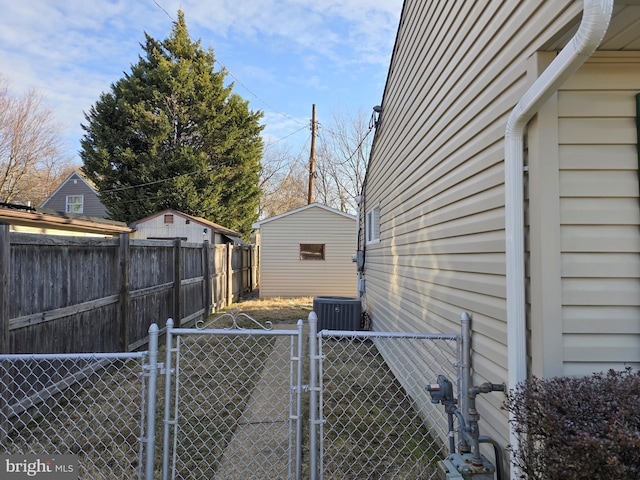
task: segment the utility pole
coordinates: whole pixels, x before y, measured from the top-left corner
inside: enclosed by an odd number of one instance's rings
[[[316,106],[314,103],[312,106],[311,135],[311,146],[310,150],[309,171],[308,194],[308,204],[313,203],[314,178],[315,176],[315,141],[317,132],[316,111]]]

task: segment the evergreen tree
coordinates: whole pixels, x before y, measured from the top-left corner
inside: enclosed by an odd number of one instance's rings
[[[179,12],[169,37],[160,43],[145,33],[146,42],[142,47],[145,53],[124,77],[112,85],[109,93],[103,93],[85,117],[88,125],[81,125],[85,133],[81,142],[82,171],[97,185],[100,196],[112,219],[130,222],[167,208],[202,217],[249,235],[252,223],[257,220],[260,194],[259,181],[263,143],[260,135],[262,112],[251,112],[246,101],[232,91],[232,85],[225,86],[225,70],[214,71],[215,58],[212,50],[205,51],[199,42],[193,42],[188,33],[183,12]]]

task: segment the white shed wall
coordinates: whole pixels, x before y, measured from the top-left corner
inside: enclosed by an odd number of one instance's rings
[[[357,285],[356,266],[351,259],[356,250],[356,228],[355,219],[336,214],[319,207],[312,207],[266,222],[260,226],[260,297],[339,296],[356,296]],[[325,260],[300,260],[299,248],[301,243],[312,244],[325,244]]]
[[[147,220],[136,224],[135,231],[131,234],[131,238],[142,239],[164,239],[183,238],[186,242],[201,243],[206,239],[212,244],[218,244],[225,243],[222,236],[213,232],[211,227],[191,220],[187,224],[187,218],[173,212],[173,223],[165,223],[163,214],[158,215]]]

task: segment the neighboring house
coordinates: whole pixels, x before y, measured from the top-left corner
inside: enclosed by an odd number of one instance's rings
[[[106,218],[108,214],[105,207],[101,202],[98,194],[94,187],[76,171],[71,174],[42,204],[41,208],[49,209],[67,213],[81,214],[93,217],[99,217]]]
[[[638,197],[638,118],[640,83],[640,4],[636,1],[554,1],[498,2],[405,0],[367,171],[360,213],[364,226],[359,248],[365,250],[363,306],[371,317],[373,329],[418,332],[459,332],[462,311],[472,314],[472,384],[507,382],[508,389],[529,376],[585,375],[597,371],[640,366],[640,217]],[[509,425],[500,394],[479,397],[482,433],[496,438],[503,446],[509,443]],[[405,352],[402,362],[413,362],[421,352]]]
[[[320,204],[314,203],[255,223],[252,228],[259,228],[260,297],[336,296],[355,296],[357,283],[356,266],[352,259],[356,249],[356,222],[355,217]]]
[[[131,223],[130,227],[135,229],[130,238],[161,240],[174,239],[179,238],[186,242],[201,243],[206,239],[212,244],[230,244],[246,245],[239,232],[227,228],[200,217],[189,215],[170,208],[156,213]]]
[[[8,204],[0,204],[0,222],[10,224],[10,231],[15,232],[54,235],[94,237],[109,237],[132,231],[124,222],[118,222],[96,217],[66,213],[20,205]]]

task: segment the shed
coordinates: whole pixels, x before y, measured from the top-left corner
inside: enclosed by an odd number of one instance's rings
[[[165,209],[131,223],[130,227],[135,230],[130,237],[139,239],[164,240],[179,238],[186,242],[201,243],[206,239],[213,245],[230,243],[240,245],[246,245],[238,232],[203,218],[187,214],[173,209]]]
[[[356,249],[356,217],[317,203],[312,204],[254,223],[253,228],[259,229],[260,247],[260,297],[335,296],[355,296],[357,288],[356,266],[352,259]]]

